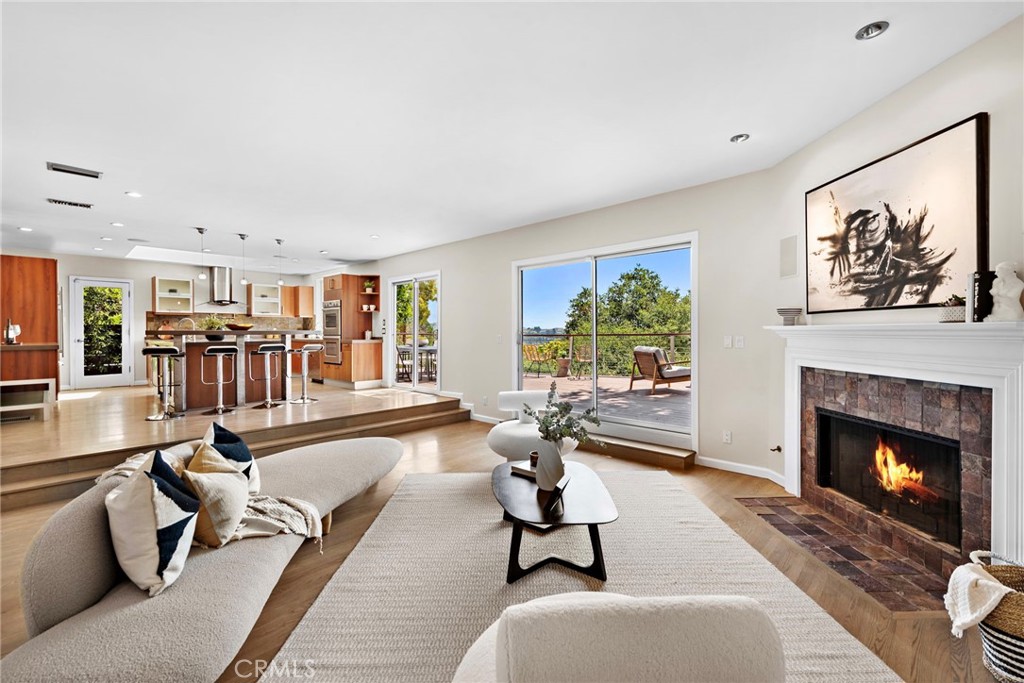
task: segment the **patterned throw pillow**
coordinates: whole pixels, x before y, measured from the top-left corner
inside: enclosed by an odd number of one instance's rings
[[[181,573],[193,538],[200,504],[161,453],[157,450],[125,483],[107,494],[105,501],[114,549],[120,565],[125,573],[139,588],[149,591],[150,598],[157,595],[174,582]]]
[[[182,477],[201,502],[196,525],[195,540],[208,547],[219,548],[231,540],[245,511],[248,500],[248,481],[245,475],[234,466],[234,462],[224,457],[211,444],[203,443],[184,472]]]
[[[237,435],[218,424],[214,422],[208,430],[203,440],[211,445],[222,455],[229,460],[236,469],[245,474],[248,480],[248,490],[251,495],[257,495],[260,490],[260,480],[258,468],[254,457],[245,442]]]

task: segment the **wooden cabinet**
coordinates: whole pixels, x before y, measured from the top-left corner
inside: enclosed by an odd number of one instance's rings
[[[348,382],[360,382],[378,380],[382,379],[382,344],[378,341],[367,341],[355,340],[351,342],[342,342],[342,349],[341,380]]]
[[[314,317],[314,288],[310,286],[281,286],[281,316],[286,317]]]
[[[165,313],[190,314],[194,307],[194,282],[190,279],[152,277],[152,311],[156,313]]]
[[[250,283],[247,287],[247,314],[254,317],[263,316],[269,316],[278,317],[282,315],[281,286],[273,285]]]
[[[22,328],[18,340],[22,346],[5,349],[11,351],[18,349],[15,355],[5,353],[0,366],[0,380],[51,379],[55,380],[55,389],[59,387],[58,344],[57,260],[51,259],[5,255],[0,255],[0,329],[10,320]]]
[[[343,295],[342,288],[342,282],[343,276],[339,274],[325,277],[323,280],[323,300],[328,301],[341,300]]]
[[[365,330],[372,330],[373,312],[380,310],[380,275],[342,275],[342,337],[346,339],[363,339]],[[374,284],[373,290],[368,292],[364,284],[368,281]]]

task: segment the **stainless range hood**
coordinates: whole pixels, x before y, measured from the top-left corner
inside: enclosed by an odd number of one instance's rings
[[[210,294],[210,302],[221,305],[237,304],[238,302],[232,298],[232,272],[231,268],[220,266],[213,266],[209,268]]]

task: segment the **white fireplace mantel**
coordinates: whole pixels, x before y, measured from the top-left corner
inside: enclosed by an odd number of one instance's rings
[[[801,368],[808,367],[987,388],[992,389],[992,550],[1019,561],[1024,561],[1024,323],[957,323],[772,326],[766,328],[786,338],[785,377],[784,478],[786,491],[800,496]]]

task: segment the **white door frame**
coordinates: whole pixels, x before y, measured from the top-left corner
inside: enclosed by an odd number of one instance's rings
[[[399,388],[410,388],[415,391],[443,395],[441,376],[442,339],[444,326],[442,322],[442,285],[441,272],[437,270],[408,275],[388,277],[388,296],[385,303],[382,297],[382,308],[386,305],[386,312],[382,317],[390,322],[383,335],[385,347],[383,357],[385,368],[384,376],[385,386]],[[431,389],[418,386],[418,361],[417,354],[413,354],[414,362],[413,383],[409,384],[398,384],[395,379],[396,324],[395,319],[395,285],[403,283],[412,283],[414,287],[414,299],[416,295],[416,281],[432,279],[437,281],[437,305],[438,331],[435,344],[437,348],[436,359],[436,375],[435,388]],[[414,305],[414,336],[417,332],[418,316],[418,306]]]
[[[69,315],[70,353],[69,379],[72,389],[95,388],[117,386],[129,386],[134,384],[134,373],[133,354],[135,346],[135,334],[133,322],[133,280],[127,279],[87,276],[69,276],[69,289],[70,311]],[[84,376],[84,329],[83,312],[81,304],[82,288],[89,286],[113,286],[123,288],[127,294],[122,298],[122,374],[88,377]]]
[[[606,421],[599,427],[587,429],[596,433],[676,447],[698,450],[698,408],[700,363],[698,344],[699,307],[698,286],[698,233],[694,231],[663,236],[646,240],[610,245],[577,251],[530,258],[511,262],[511,283],[514,302],[511,326],[515,343],[510,345],[512,376],[509,386],[519,387],[522,376],[522,339],[521,330],[522,308],[520,269],[588,260],[630,252],[653,251],[686,246],[690,248],[691,286],[691,349],[692,363],[691,390],[693,399],[691,405],[691,434],[686,434],[621,423]],[[596,283],[591,281],[592,291],[596,291]]]

